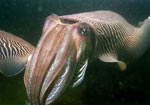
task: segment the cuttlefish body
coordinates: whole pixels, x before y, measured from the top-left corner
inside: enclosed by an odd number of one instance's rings
[[[28,60],[32,54],[32,53],[34,49],[34,47],[32,45],[20,38],[7,32],[3,31],[0,30],[0,71],[3,75],[8,77],[11,76],[15,75],[19,73],[23,70],[24,70],[25,67],[28,61]]]
[[[130,24],[122,17],[118,14],[110,11],[97,11],[93,12],[88,12],[70,15],[59,16],[53,15],[49,16],[46,21],[43,30],[42,36],[30,61],[28,62],[24,78],[25,84],[30,103],[34,105],[47,105],[55,101],[70,83],[73,82],[73,87],[79,85],[82,81],[84,77],[85,73],[90,57],[97,57],[101,60],[105,62],[117,62],[120,68],[120,69],[124,70],[126,67],[126,63],[127,63],[141,56],[149,46],[150,29],[150,19],[146,19],[140,27],[135,27]]]

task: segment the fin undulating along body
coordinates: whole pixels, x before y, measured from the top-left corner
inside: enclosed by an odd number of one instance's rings
[[[11,76],[18,74],[20,72],[25,68],[26,64],[34,49],[34,47],[32,45],[20,38],[7,32],[3,31],[0,30],[0,72],[4,75],[8,77]]]
[[[128,23],[123,17],[116,13],[111,11],[96,11],[92,12],[88,12],[70,15],[61,16],[66,20],[70,20],[75,21],[84,22],[90,25],[93,29],[95,34],[96,40],[96,46],[94,56],[105,62],[115,62],[119,63],[120,67],[122,65],[121,69],[125,69],[126,67],[126,63],[130,62],[136,59],[142,55],[149,46],[150,36],[150,19],[148,18],[145,20],[141,26],[142,27],[136,27]]]
[[[51,103],[57,99],[62,93],[71,81],[73,82],[73,87],[77,86],[83,81],[84,77],[88,63],[88,61],[92,56],[97,57],[101,60],[105,62],[117,62],[120,68],[123,70],[126,68],[126,62],[130,62],[136,59],[142,55],[149,46],[150,29],[149,31],[150,23],[150,19],[146,19],[143,24],[140,28],[134,26],[130,24],[122,17],[118,14],[110,11],[95,11],[93,12],[88,12],[62,16],[52,15],[48,17],[43,28],[43,33],[41,38],[36,48],[30,61],[28,62],[25,74],[24,79],[25,84],[29,100],[30,100],[31,104],[36,105],[47,105]]]

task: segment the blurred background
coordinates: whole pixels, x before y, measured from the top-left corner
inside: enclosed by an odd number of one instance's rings
[[[140,58],[134,62],[128,65],[127,70],[123,72],[119,70],[115,64],[101,62],[100,60],[96,59],[91,60],[88,67],[83,83],[79,86],[73,89],[70,87],[67,92],[65,92],[63,96],[56,101],[53,105],[149,105],[150,103],[150,53],[150,49],[148,49],[146,53]],[[12,33],[26,40],[34,45],[36,45],[41,35],[42,28],[46,17],[52,14],[63,15],[89,11],[102,10],[109,10],[114,11],[120,14],[130,23],[136,26],[150,15],[150,0],[0,0],[0,30],[4,30],[8,32]],[[23,72],[18,75],[13,77],[7,78],[0,74],[0,105],[25,105],[27,98],[25,89],[23,81]]]

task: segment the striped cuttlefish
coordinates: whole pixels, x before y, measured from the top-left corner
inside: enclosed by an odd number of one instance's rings
[[[111,11],[95,11],[93,12],[87,12],[69,15],[60,16],[54,15],[49,16],[46,20],[44,25],[41,39],[39,41],[30,61],[28,62],[25,73],[24,78],[26,88],[29,100],[31,104],[36,105],[48,105],[55,101],[65,90],[71,83],[73,87],[78,86],[84,78],[89,58],[96,57],[105,62],[115,62],[121,70],[126,70],[126,64],[133,61],[143,55],[143,54],[149,46],[150,34],[150,18],[148,17],[140,26],[136,27],[128,23],[123,17],[116,13]]]
[[[149,16],[138,28],[130,24],[120,15],[114,12],[110,11],[95,11],[91,12],[87,12],[60,16],[54,15],[48,16],[44,25],[42,35],[33,53],[28,55],[28,61],[26,58],[27,63],[25,72],[24,77],[24,81],[27,93],[29,100],[32,105],[48,105],[55,101],[65,90],[71,83],[73,87],[78,86],[84,78],[88,64],[89,59],[93,57],[99,58],[101,61],[108,62],[116,62],[121,70],[126,70],[126,64],[133,61],[142,56],[149,46],[150,35],[150,20]],[[2,57],[7,58],[7,52],[3,52],[1,51],[4,56]],[[33,47],[27,47],[32,52]],[[27,43],[19,42],[19,44],[23,45]],[[9,73],[10,69],[5,71]],[[20,65],[16,63],[15,65]],[[3,44],[4,49],[5,45]],[[31,58],[29,55],[32,55]]]
[[[0,30],[0,71],[4,76],[8,77],[13,76],[19,73],[24,70],[25,67],[35,48],[29,43],[26,41],[10,33]]]

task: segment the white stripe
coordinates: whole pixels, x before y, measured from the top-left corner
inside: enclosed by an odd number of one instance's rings
[[[7,58],[9,58],[9,54],[8,49],[6,45],[6,43],[2,44],[4,45],[4,50],[5,48]]]

